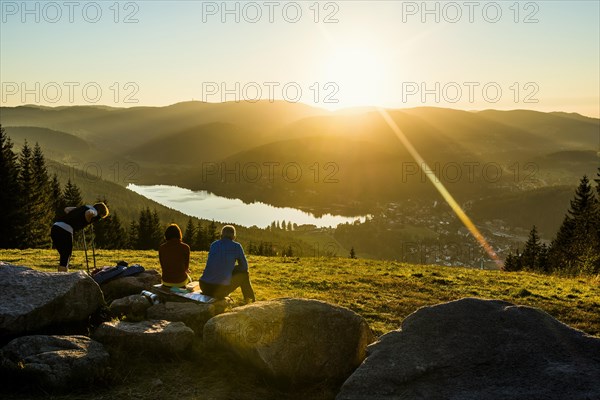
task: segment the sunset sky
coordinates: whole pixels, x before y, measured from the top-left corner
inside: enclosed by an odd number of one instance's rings
[[[73,2],[72,9],[62,3],[1,1],[0,56],[1,105],[9,106],[22,104],[59,105],[161,106],[189,100],[218,101],[269,99],[296,101],[332,110],[367,105],[401,108],[427,105],[471,110],[488,109],[526,109],[575,112],[594,117],[600,117],[600,10],[598,1],[572,1],[426,2],[427,11],[421,2],[383,1],[220,2],[181,1],[89,2]]]

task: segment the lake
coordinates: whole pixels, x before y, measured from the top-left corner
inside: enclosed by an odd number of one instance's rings
[[[239,199],[233,199],[222,197],[206,191],[194,191],[176,186],[158,185],[144,186],[129,184],[127,188],[143,196],[180,212],[200,218],[219,221],[249,227],[254,225],[263,228],[269,225],[274,221],[284,221],[299,224],[313,224],[319,227],[334,227],[341,223],[352,222],[358,219],[364,222],[365,216],[348,217],[326,214],[318,218],[311,214],[298,209],[287,207],[277,207],[260,202],[248,204]]]

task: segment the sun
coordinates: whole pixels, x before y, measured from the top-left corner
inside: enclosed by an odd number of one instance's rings
[[[357,45],[349,45],[347,46],[338,46],[332,50],[325,61],[325,73],[327,81],[334,84],[338,90],[336,94],[337,108],[348,107],[381,105],[382,97],[386,87],[387,75],[385,58],[373,46]]]

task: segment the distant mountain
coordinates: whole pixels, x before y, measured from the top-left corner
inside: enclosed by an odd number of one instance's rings
[[[10,136],[14,144],[18,146],[22,146],[26,139],[32,145],[37,141],[43,148],[50,149],[56,154],[51,158],[63,157],[67,155],[82,155],[87,158],[92,147],[88,142],[74,135],[46,128],[34,127],[10,127]]]
[[[5,127],[18,126],[28,126],[43,127],[66,132],[80,137],[101,148],[117,153],[124,153],[153,139],[193,128],[207,123],[222,122],[236,124],[242,127],[264,132],[269,132],[298,119],[326,112],[303,104],[291,104],[280,101],[274,102],[260,101],[255,103],[239,102],[214,103],[186,102],[164,107],[147,107],[115,108],[84,106],[49,108],[29,107],[25,106],[0,108],[0,121]]]
[[[140,146],[130,150],[125,155],[129,158],[154,163],[194,166],[204,162],[218,162],[232,153],[257,146],[265,140],[262,132],[240,127],[239,125],[221,122],[214,122],[190,128],[183,131],[160,136],[147,142]]]
[[[337,209],[346,214],[367,209],[376,203],[407,199],[431,199],[440,197],[410,155],[378,112],[371,108],[330,112],[297,103],[259,101],[255,103],[240,102],[216,103],[186,102],[164,107],[109,108],[105,107],[0,107],[0,122],[9,130],[18,127],[17,133],[22,136],[25,131],[43,141],[45,150],[61,160],[80,151],[86,143],[95,153],[89,156],[96,163],[99,159],[118,164],[118,168],[132,164],[137,169],[136,182],[140,184],[174,184],[194,189],[207,189],[219,194],[251,201],[259,200],[278,205],[296,206],[319,213]],[[490,110],[475,112],[428,107],[386,111],[452,194],[461,202],[556,185],[575,185],[583,173],[596,174],[594,152],[598,151],[600,120],[567,113],[545,113],[525,110],[503,111]],[[289,175],[300,166],[302,177],[297,180]],[[26,127],[41,127],[49,131],[35,131]],[[104,173],[114,164],[103,164]],[[271,180],[270,172],[280,174]],[[268,171],[277,164],[279,171]]]

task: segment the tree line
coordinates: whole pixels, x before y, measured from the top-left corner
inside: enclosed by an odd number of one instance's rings
[[[505,262],[504,269],[508,271],[530,270],[546,273],[556,273],[570,275],[593,275],[600,274],[600,168],[598,168],[595,190],[587,176],[583,176],[575,192],[574,198],[570,201],[570,206],[556,235],[548,246],[541,242],[536,226],[533,226],[522,251],[517,250],[514,254],[510,253]]]
[[[70,180],[62,187],[56,174],[49,176],[43,151],[37,142],[33,148],[26,141],[18,155],[13,149],[13,144],[5,129],[0,124],[0,181],[2,185],[0,192],[0,248],[47,248],[51,247],[50,229],[54,221],[64,216],[66,207],[75,207],[83,205],[84,201],[79,187]],[[126,229],[122,223],[117,211],[112,208],[106,198],[100,198],[95,200],[103,202],[109,207],[110,213],[108,217],[93,224],[93,233],[87,240],[94,240],[96,248],[109,249],[135,249],[144,250],[157,249],[164,240],[165,225],[160,221],[157,211],[148,208],[141,210],[138,219],[131,222]],[[190,217],[184,238],[193,250],[208,250],[210,245],[217,237],[217,228],[214,221],[204,226],[200,220],[195,226]],[[75,232],[74,243],[81,243],[81,232]]]

